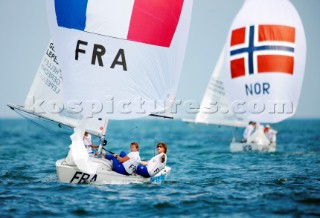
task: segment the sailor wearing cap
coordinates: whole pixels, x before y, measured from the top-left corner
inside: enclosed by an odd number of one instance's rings
[[[267,138],[270,142],[271,143],[276,143],[276,137],[277,131],[271,128],[270,125],[267,124],[264,128],[264,132]]]

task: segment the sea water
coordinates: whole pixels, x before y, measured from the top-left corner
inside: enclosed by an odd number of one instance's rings
[[[235,130],[231,128],[201,125],[191,125],[178,121],[158,120],[110,121],[107,136],[108,141],[107,149],[118,153],[123,150],[128,152],[130,142],[135,141],[139,142],[141,159],[150,159],[155,153],[155,145],[161,141],[168,143],[168,166],[173,167],[168,181],[161,185],[153,184],[99,185],[101,186],[65,184],[58,182],[55,167],[55,161],[66,156],[70,142],[69,136],[71,131],[63,129],[55,130],[44,125],[40,126],[22,119],[1,119],[0,124],[0,217],[159,217],[311,217],[320,216],[320,120],[290,120],[271,126],[278,131],[276,153],[229,153],[229,145],[235,132],[241,137],[242,130]]]

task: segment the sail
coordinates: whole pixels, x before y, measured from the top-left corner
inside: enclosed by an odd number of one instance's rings
[[[302,23],[298,14],[294,7],[289,0],[246,0],[231,26],[227,40],[226,57],[225,57],[227,69],[225,82],[226,92],[231,105],[235,114],[243,119],[264,122],[279,122],[294,115],[297,107],[301,89],[305,67],[306,57],[306,40]]]
[[[229,126],[238,127],[246,127],[247,123],[236,117],[229,106],[229,102],[226,97],[224,85],[224,81],[223,77],[226,71],[226,67],[224,59],[225,57],[225,48],[223,48],[218,61],[214,69],[210,80],[207,87],[201,103],[199,113],[197,113],[195,121],[197,123],[212,124]]]
[[[59,55],[64,80],[63,87],[65,104],[72,102],[94,102],[97,107],[93,116],[104,116],[110,119],[128,119],[141,117],[167,109],[164,103],[175,97],[182,67],[191,18],[193,0],[80,0],[47,0],[47,5],[50,28],[53,39]],[[85,107],[82,112],[84,116],[88,115]]]
[[[21,108],[16,108],[31,114],[66,125],[72,127],[77,127],[81,122],[86,123],[86,131],[98,136],[105,135],[107,120],[104,118],[92,118],[86,119],[79,113],[71,113],[64,107],[62,95],[63,97],[62,77],[61,70],[59,66],[57,56],[55,52],[55,48],[52,42],[50,42],[41,62],[36,75],[30,88],[23,107]]]
[[[67,157],[66,160],[69,164],[76,164],[77,167],[83,172],[90,174],[95,174],[98,166],[98,164],[91,161],[89,161],[89,155],[85,147],[83,140],[83,136],[85,131],[83,128],[82,123],[79,127],[74,129],[74,133],[70,136],[72,143],[71,143],[69,152]],[[84,127],[87,128],[87,126]]]

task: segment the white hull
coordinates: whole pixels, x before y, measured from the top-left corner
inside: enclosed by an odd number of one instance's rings
[[[230,145],[230,151],[233,152],[247,152],[254,151],[271,152],[275,152],[276,150],[276,145],[277,144],[273,143],[267,145],[254,143],[246,143],[236,142],[232,142]]]
[[[83,183],[98,184],[121,184],[140,183],[153,182],[157,183],[161,183],[165,181],[170,173],[171,169],[170,167],[166,167],[153,177],[147,178],[143,177],[139,175],[130,175],[130,176],[119,174],[114,171],[110,170],[110,163],[107,159],[90,157],[93,162],[99,163],[99,165],[96,174],[89,174],[85,173],[78,169],[76,165],[67,165],[65,159],[61,159],[56,161],[56,167],[58,178],[60,182],[69,183],[79,184]]]

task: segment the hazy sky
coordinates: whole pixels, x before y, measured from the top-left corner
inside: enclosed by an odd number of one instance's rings
[[[0,0],[0,24],[1,28],[0,41],[1,81],[0,118],[9,117],[17,117],[16,113],[7,108],[6,103],[23,104],[25,98],[30,87],[43,55],[50,38],[46,14],[45,0]],[[194,5],[188,45],[179,88],[176,98],[180,100],[193,99],[200,102],[218,57],[225,42],[226,36],[233,19],[243,3],[243,0],[194,0]],[[307,39],[307,58],[305,75],[298,109],[295,117],[320,117],[320,74],[317,65],[320,61],[320,15],[319,11],[320,7],[320,0],[291,0],[301,17],[304,26]]]

